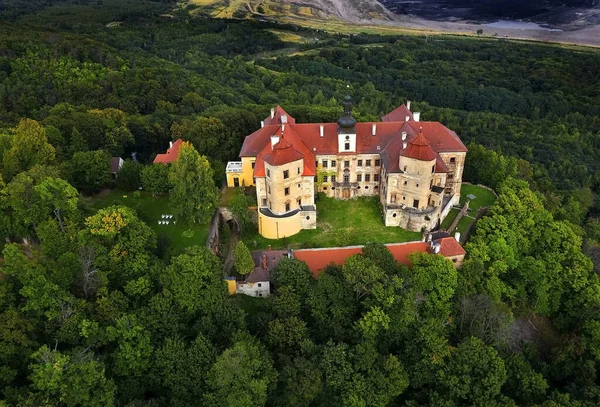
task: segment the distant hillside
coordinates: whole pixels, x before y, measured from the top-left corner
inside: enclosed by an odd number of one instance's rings
[[[394,18],[394,14],[389,11],[376,0],[247,0],[189,0],[190,4],[195,6],[215,17],[225,18],[274,17],[294,17],[306,19],[338,19],[353,22],[362,22],[376,20],[389,20]]]

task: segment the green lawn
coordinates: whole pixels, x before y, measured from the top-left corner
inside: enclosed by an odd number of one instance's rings
[[[181,252],[184,248],[195,245],[205,245],[208,236],[209,224],[197,225],[190,226],[182,223],[173,224],[172,218],[169,225],[159,225],[158,222],[161,218],[161,214],[171,214],[168,203],[168,197],[153,198],[150,193],[142,192],[141,198],[137,199],[133,198],[133,193],[126,193],[119,191],[111,191],[110,193],[97,195],[88,199],[90,206],[96,210],[113,205],[124,205],[136,210],[139,217],[143,220],[156,232],[157,236],[168,240],[168,244],[176,253]]]
[[[360,198],[352,200],[338,200],[330,198],[322,197],[317,201],[317,230],[303,230],[299,233],[288,238],[275,240],[266,239],[256,233],[255,235],[245,238],[244,241],[251,250],[265,248],[271,245],[272,249],[293,248],[329,247],[355,245],[362,245],[368,242],[393,243],[420,240],[422,235],[418,232],[410,232],[397,227],[385,227],[381,216],[379,203],[377,198]]]
[[[481,207],[489,206],[493,204],[496,200],[496,196],[490,191],[486,189],[473,185],[463,184],[461,188],[461,194],[460,205],[462,206],[466,201],[466,196],[471,194],[477,197],[469,203],[469,208],[475,210],[475,211]]]
[[[460,211],[461,210],[456,209],[452,209],[444,219],[440,226],[440,229],[444,229],[447,230],[451,225]]]

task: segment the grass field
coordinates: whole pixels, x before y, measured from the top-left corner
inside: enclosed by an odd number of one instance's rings
[[[368,242],[393,243],[420,240],[422,235],[418,232],[411,232],[395,227],[385,227],[380,212],[380,208],[377,198],[361,198],[346,201],[322,197],[317,201],[317,230],[303,230],[296,235],[287,238],[275,240],[266,239],[257,234],[243,239],[251,250],[265,248],[271,245],[272,249],[293,248],[328,247],[355,245],[361,245]]]
[[[169,207],[168,197],[153,198],[149,193],[142,192],[140,199],[133,198],[133,193],[125,193],[118,191],[112,191],[107,194],[101,194],[88,198],[88,202],[92,208],[96,210],[114,205],[122,205],[135,209],[139,217],[143,220],[156,232],[157,236],[168,240],[168,244],[176,254],[187,247],[195,245],[204,245],[208,236],[209,224],[191,226],[179,223],[173,225],[172,218],[169,225],[159,225],[158,222],[163,214],[171,214]]]
[[[475,185],[463,184],[461,188],[461,193],[460,206],[464,205],[469,194],[476,196],[476,198],[470,201],[469,208],[475,211],[482,207],[490,206],[496,201],[496,197],[493,192],[481,187]]]
[[[467,199],[467,195],[471,194],[477,197],[470,201],[469,208],[469,216],[475,216],[478,209],[482,207],[491,206],[496,200],[494,193],[486,189],[475,185],[463,184],[461,188],[461,193],[460,206],[463,206]],[[441,224],[440,229],[448,229],[459,213],[459,209],[452,209],[448,215]],[[467,229],[474,219],[466,216],[459,221],[457,228],[459,232],[464,233]]]

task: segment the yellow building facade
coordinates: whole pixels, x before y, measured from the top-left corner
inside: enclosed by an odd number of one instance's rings
[[[258,205],[258,228],[261,235],[272,240],[291,236],[304,229],[316,229],[317,212],[315,205],[315,192],[321,192],[335,199],[349,199],[361,196],[379,196],[385,225],[401,227],[415,231],[436,229],[451,207],[459,202],[464,162],[467,150],[456,134],[438,122],[420,122],[420,113],[413,113],[404,105],[382,118],[382,122],[357,123],[351,114],[351,101],[348,97],[344,101],[344,112],[338,123],[298,124],[280,107],[273,109],[270,116],[261,123],[261,128],[246,138],[240,153],[241,161],[227,163],[227,183],[229,187],[255,186]]]

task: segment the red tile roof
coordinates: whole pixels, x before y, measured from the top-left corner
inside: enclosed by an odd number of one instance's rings
[[[287,123],[291,124],[295,124],[295,119],[291,116],[284,110],[278,105],[274,110],[274,116],[272,119],[271,116],[267,117],[264,121],[265,125],[279,125],[283,124],[282,117],[286,116]]]
[[[446,237],[437,240],[436,243],[440,243],[440,250],[439,254],[445,257],[452,257],[456,256],[465,255],[466,253],[463,247],[459,244],[454,237]]]
[[[180,148],[184,140],[178,139],[173,144],[168,150],[167,148],[166,154],[158,154],[153,162],[154,164],[159,163],[167,164],[176,161],[178,158]]]
[[[409,116],[409,120],[413,120],[413,115],[411,111],[407,107],[404,103],[402,105],[395,109],[391,112],[381,118],[383,122],[402,122],[406,121],[406,117]]]
[[[429,148],[418,147],[407,154],[430,159],[433,153],[456,152],[466,152],[467,149],[456,134],[438,122],[426,122],[404,121],[406,115],[397,121],[389,121],[395,118],[400,118],[400,113],[405,113],[409,111],[404,105],[384,117],[385,121],[378,122],[356,123],[356,153],[363,154],[380,154],[387,172],[399,172],[398,163],[398,158],[403,148],[402,132],[406,132],[407,136],[405,141],[414,143],[421,127],[424,138],[429,142]],[[281,117],[288,114],[278,106],[275,111],[273,120],[269,117],[265,121],[265,126],[245,138],[239,157],[256,157],[254,177],[260,177],[265,176],[264,165],[263,161],[265,156],[271,152],[271,137],[284,135],[297,151],[304,156],[304,162],[305,166],[303,176],[315,175],[314,155],[339,154],[338,146],[338,125],[333,123],[295,124],[295,120],[288,115],[288,121],[283,132],[282,130]],[[439,158],[436,164],[436,172],[448,172],[446,167]],[[373,135],[373,126],[375,126],[375,135]],[[324,131],[321,138],[321,127]]]
[[[276,166],[286,164],[303,159],[304,156],[296,150],[292,144],[283,136],[279,140],[273,147],[272,151],[264,156],[264,161],[271,165]]]
[[[407,143],[407,147],[401,151],[400,155],[405,157],[414,159],[422,161],[431,161],[436,159],[438,155],[431,147],[429,141],[425,137],[422,132],[418,132],[420,133],[414,138]]]
[[[332,263],[336,265],[343,265],[346,259],[353,255],[362,253],[363,246],[353,246],[351,247],[325,248],[321,249],[310,249],[294,250],[293,255],[295,259],[305,262],[315,278],[328,266]],[[397,261],[403,264],[409,265],[408,256],[415,252],[425,253],[429,252],[429,245],[423,241],[386,245],[388,249]]]

